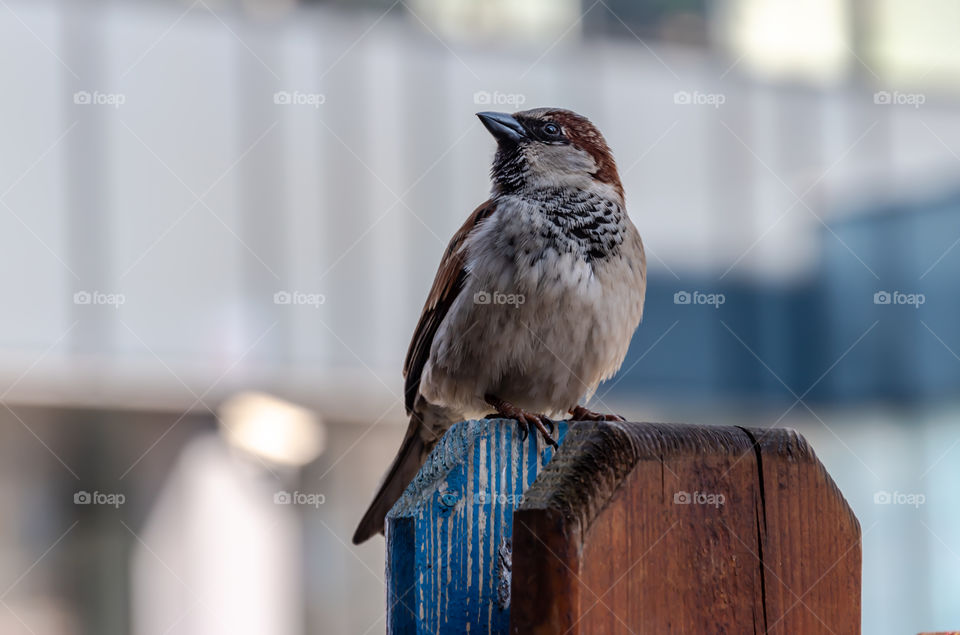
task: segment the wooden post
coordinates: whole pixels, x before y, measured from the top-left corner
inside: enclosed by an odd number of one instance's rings
[[[513,513],[523,500],[524,493],[553,455],[552,448],[536,440],[534,431],[521,443],[516,422],[503,419],[459,422],[445,434],[405,493],[386,517],[387,581],[387,632],[395,634],[420,633],[507,633],[509,621]],[[558,434],[561,444],[567,431],[567,422],[560,422]]]
[[[635,423],[578,423],[561,427],[562,445],[554,459],[545,444],[520,443],[514,421],[461,422],[446,435],[387,519],[388,633],[703,633],[860,633],[860,529],[855,517],[806,442],[793,431]]]
[[[754,633],[860,633],[861,546],[859,525],[845,500],[804,439],[793,431],[655,424],[584,423],[573,426],[562,450],[529,490],[514,519],[514,560],[511,623],[513,633]]]

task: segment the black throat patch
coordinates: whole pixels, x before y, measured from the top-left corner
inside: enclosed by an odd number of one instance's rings
[[[528,200],[534,200],[543,214],[544,222],[540,229],[540,236],[545,242],[545,248],[554,248],[559,254],[576,252],[589,263],[618,255],[624,239],[624,212],[619,204],[596,193],[583,190],[556,187],[541,189],[523,196]]]

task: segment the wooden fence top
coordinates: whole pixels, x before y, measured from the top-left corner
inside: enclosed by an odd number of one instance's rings
[[[860,523],[807,442],[793,430],[665,424],[593,422],[573,424],[558,455],[543,469],[514,516],[512,633],[744,633],[860,633]]]
[[[742,458],[749,455],[774,457],[786,461],[813,465],[824,478],[833,495],[843,502],[848,521],[859,529],[859,521],[805,439],[794,430],[782,428],[759,429],[737,426],[700,426],[684,424],[593,422],[580,422],[572,427],[565,441],[565,451],[557,455],[556,460],[542,470],[534,485],[525,493],[522,509],[550,509],[580,523],[582,529],[587,528],[600,509],[605,505],[626,476],[641,461],[661,461],[668,457],[673,460],[722,454]]]
[[[387,518],[388,633],[635,633],[860,633],[860,524],[806,441],[793,430],[645,423],[560,422],[561,449],[554,451],[531,436],[521,443],[515,422],[498,420],[460,422],[446,434]]]

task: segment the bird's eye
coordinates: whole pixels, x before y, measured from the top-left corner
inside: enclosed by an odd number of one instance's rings
[[[553,123],[547,123],[543,129],[546,134],[552,136],[559,136],[561,129],[557,124]]]

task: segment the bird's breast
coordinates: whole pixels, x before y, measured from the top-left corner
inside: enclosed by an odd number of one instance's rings
[[[606,215],[604,205],[564,213],[525,200],[507,201],[471,235],[465,244],[468,276],[464,288],[437,335],[423,394],[445,402],[466,403],[487,391],[534,409],[547,410],[572,406],[620,365],[643,308],[644,282],[633,263],[643,260],[641,254],[631,254],[639,245],[639,237],[629,221],[622,222],[613,211]]]
[[[468,242],[468,269],[472,274],[506,286],[515,286],[531,292],[548,293],[556,286],[568,287],[577,294],[589,293],[591,285],[595,283],[595,271],[620,257],[624,242],[634,230],[619,203],[590,191],[550,189],[528,197],[506,197],[498,203],[497,211]]]

